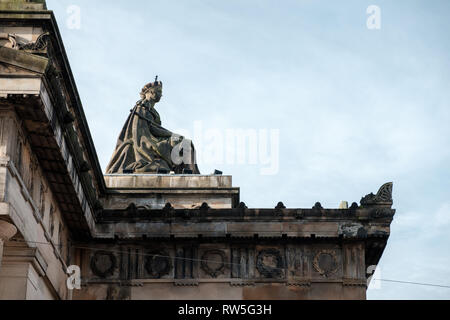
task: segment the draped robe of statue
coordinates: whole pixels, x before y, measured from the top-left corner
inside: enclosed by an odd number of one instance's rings
[[[173,171],[177,174],[183,173],[183,169],[192,170],[192,174],[200,174],[199,170],[196,163],[195,152],[192,142],[162,127],[160,117],[158,113],[150,102],[145,99],[138,101],[128,118],[120,134],[115,151],[107,168],[107,174],[140,173],[156,173],[162,169],[168,172]],[[173,153],[181,156],[173,158]],[[183,146],[182,151],[178,152],[181,146]],[[184,162],[180,163],[183,158]]]

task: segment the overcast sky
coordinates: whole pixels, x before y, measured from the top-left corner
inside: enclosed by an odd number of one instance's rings
[[[240,0],[159,0],[100,1],[47,0],[48,7],[55,12],[101,165],[105,169],[114,150],[119,133],[144,84],[154,80],[156,73],[164,83],[163,100],[157,105],[164,127],[193,139],[197,149],[209,149],[208,142],[194,140],[194,127],[201,125],[202,139],[213,129],[223,133],[228,129],[269,130],[279,130],[279,171],[274,175],[261,175],[263,163],[249,164],[211,163],[203,159],[199,165],[201,172],[207,174],[218,168],[233,176],[233,185],[241,188],[241,199],[251,208],[273,207],[281,200],[289,208],[311,208],[318,200],[326,208],[337,208],[341,200],[358,203],[362,196],[375,191],[385,182],[394,181],[394,206],[397,210],[388,244],[378,267],[381,278],[387,279],[450,285],[450,98],[449,59],[450,1],[394,1]],[[383,282],[380,289],[369,289],[369,299],[450,299],[450,289]],[[381,30],[369,30],[366,25],[368,5],[377,5],[381,10]],[[72,4],[81,9],[79,30],[74,23]]]

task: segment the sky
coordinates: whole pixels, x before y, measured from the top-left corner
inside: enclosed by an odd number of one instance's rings
[[[289,208],[310,208],[319,200],[325,208],[337,208],[341,201],[359,202],[362,196],[377,191],[383,183],[394,181],[394,207],[397,211],[387,246],[378,266],[375,278],[426,283],[450,286],[450,89],[450,38],[449,1],[379,0],[364,1],[262,0],[131,0],[127,1],[47,0],[48,9],[54,10],[80,95],[101,166],[105,170],[115,147],[119,133],[144,84],[153,81],[157,74],[164,85],[162,101],[156,106],[164,127],[192,139],[199,154],[200,172],[208,174],[218,169],[233,177],[233,185],[241,188],[241,199],[251,208],[273,208],[281,200]],[[450,299],[450,288],[444,288],[387,282],[375,282],[368,291],[368,299]],[[226,134],[243,132],[252,133],[258,147],[254,160],[249,154],[240,162],[237,157],[226,158],[234,148],[227,146]],[[368,29],[367,20],[373,15],[366,10],[371,4],[379,7],[379,29]]]

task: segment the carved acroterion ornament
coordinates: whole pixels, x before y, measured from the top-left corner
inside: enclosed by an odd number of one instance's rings
[[[393,184],[392,182],[383,185],[379,190],[376,195],[372,193],[362,198],[360,202],[362,206],[379,205],[387,205],[391,206],[393,202],[392,198]]]

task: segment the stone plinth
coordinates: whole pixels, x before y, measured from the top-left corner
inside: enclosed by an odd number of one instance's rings
[[[144,174],[122,175],[105,175],[105,179],[107,190],[107,194],[103,201],[104,208],[111,209],[124,209],[133,204],[137,207],[144,207],[148,209],[163,209],[168,202],[176,209],[191,209],[200,207],[205,201],[211,208],[220,209],[234,208],[239,202],[239,188],[232,188],[232,176],[206,175],[162,175]]]
[[[146,174],[118,174],[116,175],[105,175],[105,180],[107,188],[129,190],[133,189],[137,190],[142,189],[167,189],[165,188],[178,189],[192,188],[196,189],[203,188],[208,189],[215,188],[219,189],[222,188],[232,188],[232,176],[212,175],[168,175]]]

